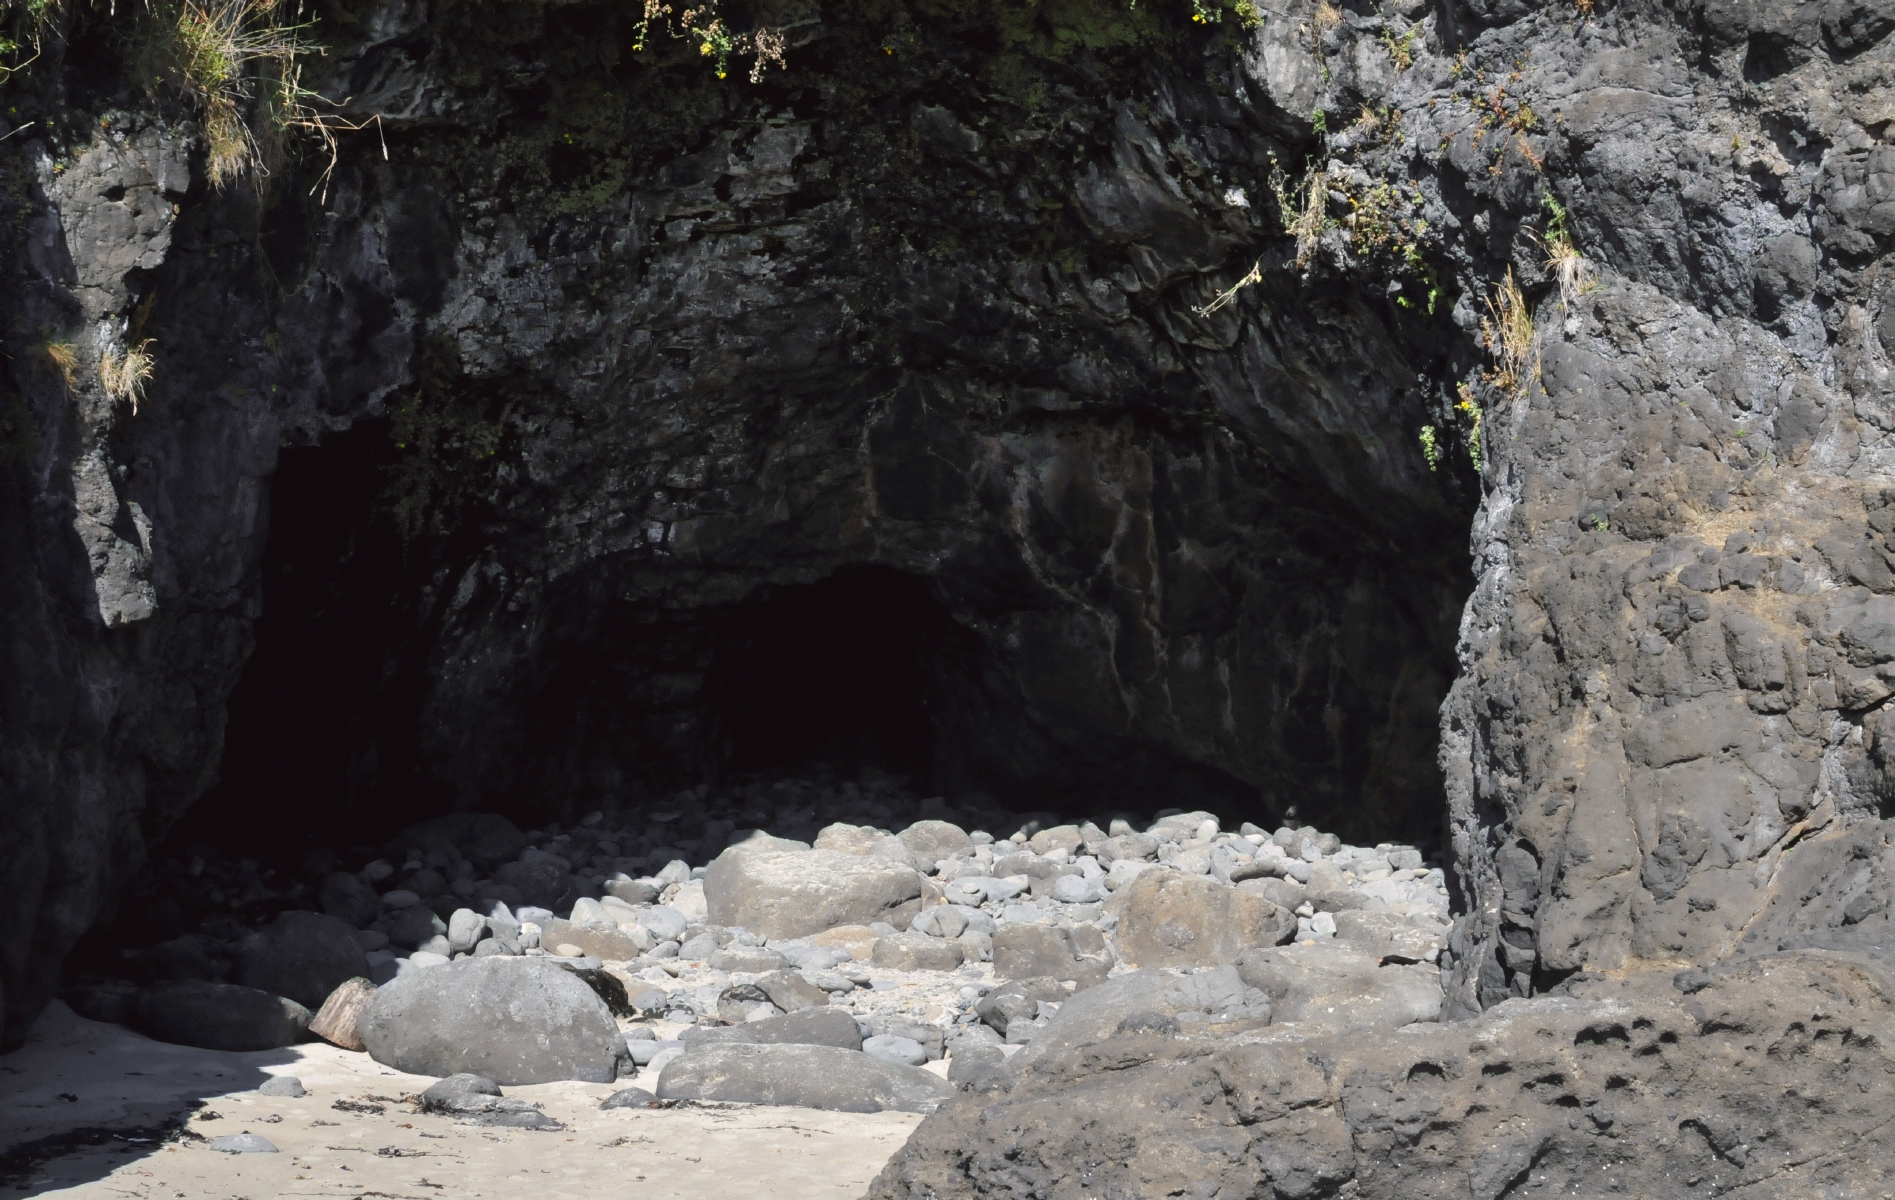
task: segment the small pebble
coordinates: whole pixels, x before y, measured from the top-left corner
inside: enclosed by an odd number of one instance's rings
[[[266,1139],[246,1131],[235,1135],[226,1135],[214,1138],[209,1143],[209,1149],[216,1151],[235,1154],[262,1153],[278,1153],[278,1148]]]
[[[255,1090],[261,1095],[276,1097],[298,1098],[308,1095],[299,1078],[292,1076],[273,1076]]]

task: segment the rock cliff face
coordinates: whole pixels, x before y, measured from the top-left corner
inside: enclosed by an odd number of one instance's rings
[[[827,5],[796,26],[786,66],[757,85],[715,79],[694,53],[634,52],[628,18],[613,5],[386,5],[323,10],[331,51],[306,77],[356,123],[331,176],[317,157],[256,187],[209,189],[190,112],[125,82],[110,27],[76,25],[7,86],[3,422],[0,602],[7,613],[0,793],[7,1038],[44,1003],[61,953],[103,916],[147,848],[217,774],[228,700],[263,620],[322,591],[264,575],[271,477],[285,448],[376,493],[336,512],[338,546],[402,536],[373,571],[386,654],[353,682],[347,803],[557,809],[701,774],[737,759],[732,629],[776,629],[748,608],[851,568],[886,571],[866,597],[910,629],[935,780],[1034,807],[1178,804],[1300,814],[1336,829],[1425,835],[1448,809],[1466,906],[1451,973],[1461,1013],[1589,969],[1733,954],[1823,837],[1857,846],[1806,884],[1825,903],[1772,921],[1835,941],[1869,927],[1887,803],[1876,715],[1889,694],[1882,473],[1895,316],[1883,259],[1895,227],[1890,20],[1873,5],[1527,5],[1468,2],[1271,10],[1255,31],[1146,4],[1105,18],[1085,7]],[[1532,324],[1510,367],[1483,351],[1482,316],[1510,269]],[[135,412],[99,376],[149,337],[156,365]],[[1587,260],[1563,291],[1546,261],[1553,220]]]

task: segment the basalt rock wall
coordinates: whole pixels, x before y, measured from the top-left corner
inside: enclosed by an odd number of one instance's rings
[[[1031,809],[1202,806],[1430,838],[1442,828],[1434,713],[1451,677],[1454,620],[1469,584],[1460,542],[1475,491],[1468,466],[1431,471],[1416,436],[1464,344],[1351,284],[1287,271],[1270,164],[1296,161],[1314,141],[1247,73],[1243,38],[1156,12],[1096,52],[1028,41],[996,54],[992,13],[825,10],[760,86],[716,78],[696,53],[634,55],[630,20],[614,6],[325,9],[331,52],[308,75],[353,123],[330,174],[320,152],[225,190],[210,189],[191,107],[113,75],[106,31],[74,27],[69,50],[15,81],[27,127],[5,144],[10,236],[9,664],[6,763],[9,1036],[44,1002],[65,948],[103,919],[149,847],[217,775],[228,699],[264,620],[337,578],[261,577],[278,451],[381,438],[371,517],[400,535],[388,572],[390,664],[335,704],[386,713],[386,678],[413,686],[351,749],[350,794],[308,808],[317,822],[415,803],[557,815],[704,778],[727,751],[712,694],[722,623],[746,601],[868,565],[917,581],[950,625],[924,675],[935,786]],[[155,367],[136,408],[104,391],[97,364],[150,340]],[[282,797],[259,794],[224,812],[278,828]],[[1236,304],[1197,314],[1261,256],[1267,269]]]
[[[9,1038],[49,994],[59,955],[110,907],[129,870],[216,774],[227,705],[264,605],[269,483],[280,449],[382,424],[392,445],[377,507],[405,539],[392,621],[419,677],[400,757],[367,734],[360,786],[458,805],[553,811],[718,768],[719,735],[706,691],[718,615],[749,598],[869,563],[922,581],[957,633],[928,676],[941,787],[985,790],[1025,807],[1223,803],[1235,815],[1298,812],[1338,830],[1427,830],[1447,807],[1465,911],[1449,973],[1463,1014],[1592,968],[1717,959],[1779,927],[1838,942],[1870,928],[1887,799],[1877,725],[1885,683],[1887,362],[1895,331],[1884,260],[1895,223],[1890,20],[1872,4],[1406,4],[1268,9],[1255,30],[1141,4],[1125,29],[1048,4],[1024,27],[978,6],[824,7],[758,84],[716,79],[695,53],[633,52],[626,15],[607,5],[389,6],[327,11],[329,51],[307,76],[360,131],[255,185],[210,189],[191,108],[130,85],[103,30],[81,26],[7,87],[21,131],[6,140],[6,500],[5,977]],[[104,393],[96,364],[150,336],[156,364],[138,409]],[[1782,916],[1786,874],[1836,837],[1853,846],[1799,887],[1825,902]],[[1495,294],[1511,272],[1532,322],[1509,370]],[[1546,260],[1560,226],[1584,261],[1561,282]]]

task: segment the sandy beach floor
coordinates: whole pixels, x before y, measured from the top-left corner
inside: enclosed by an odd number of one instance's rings
[[[793,1108],[728,1105],[646,1110],[598,1110],[613,1086],[568,1082],[507,1089],[507,1095],[537,1103],[568,1128],[558,1133],[482,1127],[419,1112],[407,1099],[434,1081],[390,1070],[362,1055],[319,1043],[263,1053],[221,1053],[159,1043],[117,1026],[88,1021],[56,1002],[44,1014],[24,1049],[0,1059],[0,1153],[11,1153],[0,1200],[45,1196],[179,1200],[290,1197],[456,1200],[466,1197],[697,1199],[714,1195],[795,1199],[858,1197],[922,1118],[908,1113],[848,1114]],[[269,1139],[279,1153],[234,1155],[210,1150],[208,1139],[244,1131]],[[271,1075],[296,1075],[310,1094],[296,1099],[260,1096],[253,1090]],[[164,1140],[160,1127],[187,1115],[180,1134]],[[20,1154],[19,1148],[45,1139],[47,1153]],[[99,1145],[72,1145],[85,1136]]]

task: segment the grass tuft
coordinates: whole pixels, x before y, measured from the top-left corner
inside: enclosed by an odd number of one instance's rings
[[[1548,191],[1542,199],[1549,215],[1545,232],[1539,238],[1546,255],[1545,266],[1555,279],[1559,289],[1559,303],[1563,311],[1570,311],[1577,297],[1591,290],[1594,285],[1592,264],[1579,251],[1570,230],[1568,211]]]
[[[1533,361],[1535,330],[1532,312],[1509,267],[1504,279],[1486,300],[1487,316],[1481,323],[1483,345],[1494,360],[1495,366],[1484,375],[1485,381],[1508,396],[1518,396],[1524,393],[1537,373],[1537,366]]]
[[[60,377],[69,392],[76,387],[77,379],[78,355],[76,348],[72,343],[47,341],[40,348],[40,353],[44,360]]]
[[[109,348],[100,356],[99,373],[101,383],[109,398],[130,401],[133,414],[137,415],[139,403],[143,398],[145,385],[153,375],[154,362],[150,349],[154,339],[146,338],[137,341],[121,355]]]

